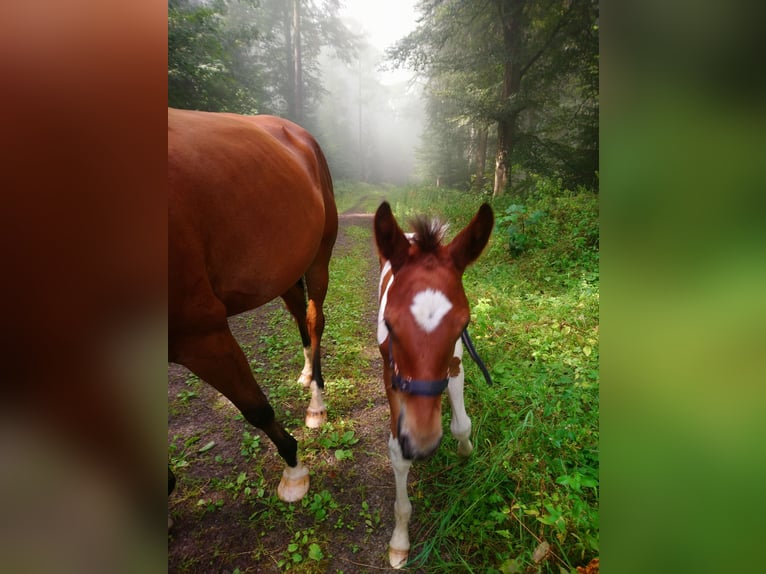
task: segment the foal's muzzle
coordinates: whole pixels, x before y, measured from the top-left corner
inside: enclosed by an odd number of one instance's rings
[[[430,457],[437,449],[441,441],[441,438],[431,447],[426,451],[420,450],[415,448],[408,435],[400,435],[398,440],[401,448],[403,457],[408,460],[421,460]]]
[[[440,434],[436,441],[426,449],[418,448],[414,443],[411,436],[402,430],[402,415],[401,412],[397,424],[397,429],[398,441],[401,449],[402,455],[406,460],[419,460],[428,458],[436,451],[441,441],[442,435]]]

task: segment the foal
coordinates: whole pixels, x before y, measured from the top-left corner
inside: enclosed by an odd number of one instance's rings
[[[380,256],[381,274],[379,289],[380,303],[377,337],[384,366],[384,382],[391,412],[389,451],[396,482],[395,527],[389,546],[389,559],[392,567],[399,568],[406,563],[410,547],[408,530],[411,508],[406,489],[408,472],[413,460],[425,458],[437,449],[442,435],[441,412],[441,395],[446,387],[453,415],[450,425],[451,434],[458,440],[458,453],[466,457],[474,449],[470,441],[471,423],[465,411],[463,392],[464,378],[461,336],[470,319],[469,305],[462,285],[462,275],[466,267],[478,257],[488,242],[494,222],[492,209],[486,204],[482,205],[473,219],[448,245],[442,245],[444,227],[437,221],[418,219],[413,223],[414,233],[405,235],[395,220],[389,204],[385,201],[377,210],[374,222],[375,237]]]

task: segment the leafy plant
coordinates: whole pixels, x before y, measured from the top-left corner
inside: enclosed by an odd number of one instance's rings
[[[498,229],[504,230],[508,238],[508,245],[510,252],[514,255],[518,255],[540,244],[540,240],[536,235],[536,230],[541,220],[545,216],[545,212],[539,209],[529,213],[526,206],[517,204],[512,204],[505,211],[505,215],[496,218],[496,225]]]
[[[299,567],[302,572],[312,567],[303,564],[307,561],[317,563],[322,561],[325,557],[320,545],[314,541],[315,535],[315,528],[309,528],[297,531],[288,545],[282,559],[277,563],[278,567],[286,571]]]
[[[251,433],[249,430],[243,430],[240,452],[243,457],[255,458],[259,455],[261,448],[261,436],[255,432]]]

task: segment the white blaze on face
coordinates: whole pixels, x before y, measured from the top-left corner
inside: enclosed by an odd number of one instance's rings
[[[416,321],[421,328],[428,333],[432,332],[440,323],[443,318],[449,311],[452,307],[452,304],[442,292],[429,288],[415,295],[410,310]]]

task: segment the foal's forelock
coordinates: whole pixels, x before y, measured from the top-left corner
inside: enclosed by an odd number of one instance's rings
[[[416,245],[421,253],[433,253],[440,247],[448,229],[448,225],[436,218],[429,218],[421,216],[411,220],[411,226],[413,233],[407,235],[410,242]]]

